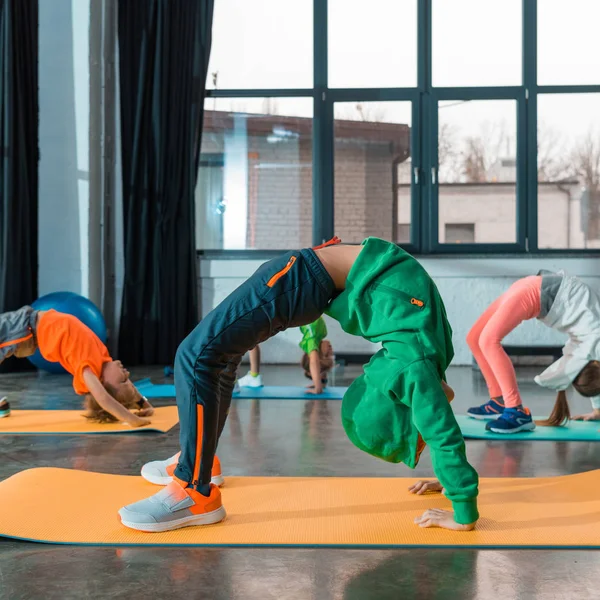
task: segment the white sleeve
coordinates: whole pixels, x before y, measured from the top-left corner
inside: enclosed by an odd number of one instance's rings
[[[535,382],[539,385],[551,389],[560,391],[565,390],[569,387],[580,372],[584,368],[588,362],[587,358],[576,357],[570,354],[566,354],[555,362],[542,373],[534,378]]]

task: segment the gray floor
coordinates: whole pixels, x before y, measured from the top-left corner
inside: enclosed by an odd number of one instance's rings
[[[293,549],[112,548],[55,546],[0,540],[0,598],[170,598],[181,597],[211,599],[358,599],[527,598],[600,598],[600,553],[592,551],[363,550]],[[339,401],[240,401],[234,402],[219,449],[225,475],[340,476],[432,476],[430,457],[424,454],[416,471],[378,461],[357,450],[348,441],[339,422]],[[39,466],[53,466],[134,475],[148,459],[166,458],[178,450],[178,428],[169,433],[113,436],[0,436],[0,480],[24,469]],[[482,476],[543,476],[582,472],[600,467],[600,444],[584,442],[498,442],[468,441],[469,458]],[[79,404],[67,377],[27,375],[0,375],[0,392],[9,396],[16,408],[72,408]],[[485,399],[486,392],[479,377],[470,368],[453,368],[448,378],[458,394],[453,406],[458,413]],[[532,383],[532,369],[520,369],[521,391],[535,414],[549,413],[554,397]],[[265,381],[270,384],[305,385],[305,381],[297,367],[265,368]],[[337,372],[335,385],[347,385],[359,371],[348,367]],[[159,383],[161,369],[134,369],[134,379],[153,375]],[[575,398],[572,403],[574,410],[589,410],[586,400]]]

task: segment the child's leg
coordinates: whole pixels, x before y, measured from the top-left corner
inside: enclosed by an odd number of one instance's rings
[[[260,366],[261,362],[260,347],[258,344],[255,348],[251,349],[249,353],[250,365],[250,370],[251,374],[256,375],[260,373]]]
[[[527,277],[516,282],[506,293],[484,327],[479,338],[479,346],[487,362],[490,366],[498,382],[506,408],[513,408],[522,405],[514,368],[511,360],[501,346],[502,339],[524,321],[537,317],[541,308],[541,277]]]
[[[175,383],[180,424],[180,437],[181,453],[174,477],[192,486],[205,495],[209,495],[212,470],[218,439],[224,427],[228,413],[235,380],[235,374],[242,355],[231,357],[219,352],[208,351],[198,358],[192,339],[187,343],[187,339],[179,347],[175,362]]]
[[[239,366],[239,362],[232,361],[230,362],[220,378],[220,391],[221,399],[217,437],[217,443],[220,438],[226,422],[229,413],[232,395],[235,384],[237,370]]]
[[[504,294],[491,304],[478,319],[468,333],[466,340],[482,373],[488,389],[489,397],[495,399],[499,399],[502,393],[500,386],[489,363],[488,363],[480,346],[480,337],[483,330],[502,302]]]
[[[237,367],[244,353],[284,329],[313,321],[324,311],[334,292],[333,283],[313,254],[302,251],[302,253],[270,261],[207,316],[182,343],[177,352],[175,363],[175,383],[181,430],[180,436],[181,453],[175,475],[179,480],[205,494],[209,491],[212,467],[218,439],[225,423],[230,404]]]

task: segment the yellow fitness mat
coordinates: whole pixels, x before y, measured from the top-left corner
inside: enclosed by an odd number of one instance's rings
[[[148,431],[167,432],[178,423],[177,407],[156,408],[150,425],[138,428],[134,428],[126,424],[118,423],[107,423],[101,424],[93,422],[85,418],[80,410],[13,410],[9,417],[0,419],[0,434],[108,434],[139,432]]]
[[[151,495],[159,489],[139,477],[103,474],[55,468],[36,468],[19,473],[0,483],[0,536],[51,543],[109,545],[287,546],[382,547],[431,546],[585,548],[600,548],[600,471],[552,478],[482,479],[480,489],[480,511],[482,516],[474,532],[453,532],[437,529],[422,529],[413,524],[413,519],[429,507],[450,508],[450,502],[438,493],[414,497],[406,489],[415,479],[391,478],[323,478],[227,477],[223,497],[228,516],[224,522],[210,526],[193,527],[157,534],[136,532],[121,525],[116,514],[120,507]]]

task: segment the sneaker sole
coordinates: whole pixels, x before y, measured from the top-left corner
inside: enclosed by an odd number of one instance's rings
[[[143,467],[141,471],[141,476],[147,481],[155,485],[165,486],[171,483],[173,480],[171,476],[164,477],[162,476],[156,476],[150,473],[145,472]],[[213,476],[211,479],[211,483],[215,484],[218,487],[222,487],[224,484],[224,477],[222,474],[217,476]]]
[[[494,433],[505,434],[517,433],[524,431],[533,431],[536,427],[534,423],[528,423],[513,429],[508,430],[504,429],[497,429],[491,428],[488,430]]]
[[[501,412],[495,415],[477,415],[471,414],[467,412],[467,416],[474,419],[479,420],[495,420],[501,416]]]
[[[136,523],[122,519],[120,513],[121,523],[128,528],[144,532],[155,533],[169,531],[192,526],[210,525],[218,523],[222,521],[226,518],[226,511],[222,505],[219,509],[205,514],[190,516],[164,523]]]
[[[11,415],[11,411],[9,410],[7,411],[0,411],[0,418],[5,418],[10,416]]]
[[[245,388],[258,389],[264,387],[264,383],[263,385],[240,385],[240,388]]]

